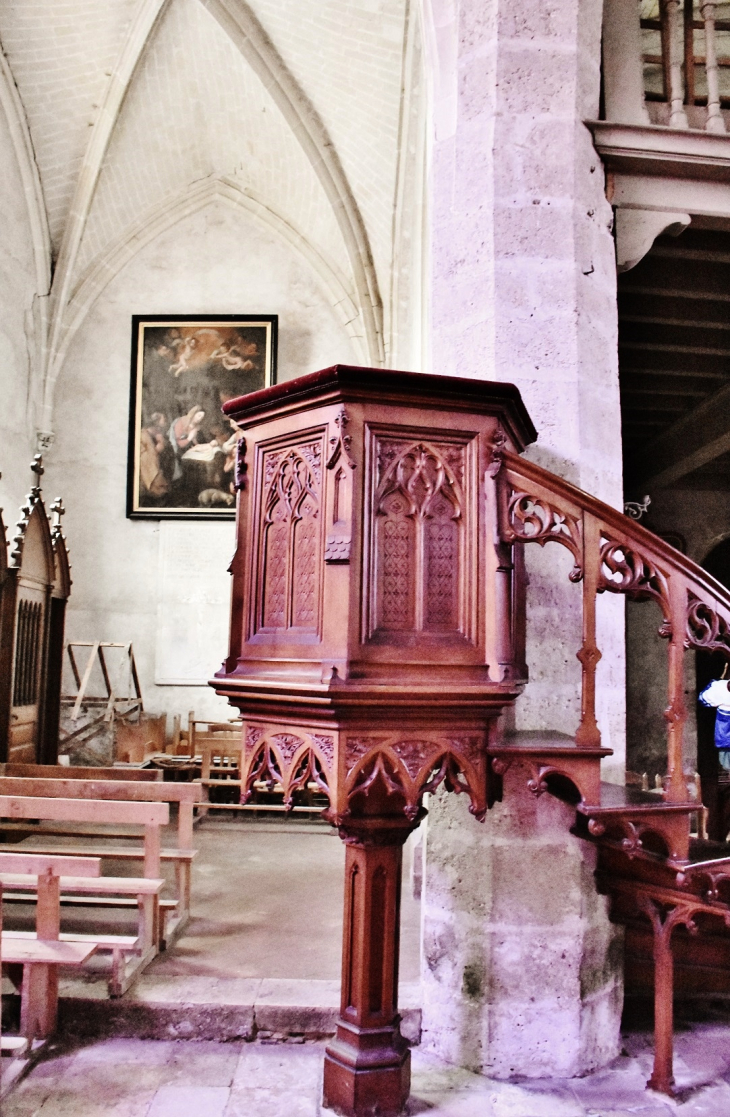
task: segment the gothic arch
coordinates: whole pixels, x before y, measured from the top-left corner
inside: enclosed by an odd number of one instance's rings
[[[367,232],[351,188],[331,140],[319,116],[284,63],[265,30],[244,0],[200,0],[230,37],[273,98],[309,160],[330,202],[346,248],[354,279],[358,309],[362,317],[368,358],[374,364],[383,364],[384,350],[382,305]],[[49,329],[48,356],[41,424],[51,430],[54,388],[68,343],[68,313],[71,303],[79,305],[73,289],[75,267],[102,166],[131,81],[152,34],[170,0],[141,0],[93,127],[58,258],[51,295],[51,320]],[[100,270],[114,253],[114,247],[99,264]]]
[[[0,100],[7,122],[24,190],[31,233],[35,266],[37,291],[39,295],[46,295],[49,289],[51,272],[51,256],[50,237],[44,199],[34,150],[26,116],[11,69],[4,53],[0,47]]]
[[[332,207],[345,244],[352,269],[370,357],[373,364],[382,364],[384,359],[383,318],[382,304],[368,236],[363,219],[335,148],[320,117],[288,69],[262,26],[245,0],[200,0],[230,36],[276,103],[310,161]]]
[[[172,201],[166,200],[149,210],[132,228],[128,228],[106,248],[78,283],[68,301],[63,332],[59,338],[56,359],[59,369],[63,364],[70,344],[93,304],[113,278],[149,243],[179,222],[201,210],[217,199],[244,210],[295,248],[318,274],[329,295],[329,303],[350,337],[360,359],[367,360],[368,353],[357,330],[357,309],[352,291],[334,263],[328,260],[300,233],[281,216],[235,183],[224,178],[215,178],[196,183]]]

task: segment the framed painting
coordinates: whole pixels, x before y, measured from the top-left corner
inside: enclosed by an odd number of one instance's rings
[[[228,400],[271,385],[276,382],[277,315],[135,316],[132,320],[132,380],[131,387],[127,515],[131,518],[164,519],[225,519],[234,517],[236,444],[241,433],[236,424],[222,414],[221,405]]]

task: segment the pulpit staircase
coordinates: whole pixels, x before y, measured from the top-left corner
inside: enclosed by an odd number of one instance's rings
[[[634,943],[642,941],[641,924],[651,930],[654,968],[655,1064],[648,1086],[671,1095],[673,1091],[672,1054],[674,973],[673,931],[685,927],[694,949],[682,938],[686,988],[692,981],[692,967],[711,971],[719,939],[730,926],[730,843],[705,840],[695,822],[702,805],[688,790],[683,750],[683,731],[688,715],[684,699],[683,655],[690,649],[722,653],[730,660],[730,592],[697,565],[642,526],[543,469],[511,453],[502,452],[497,477],[500,535],[504,543],[518,544],[558,542],[571,551],[575,564],[569,578],[582,586],[583,642],[577,654],[582,666],[582,717],[574,740],[554,734],[519,734],[491,748],[493,772],[499,777],[516,757],[530,760],[529,788],[536,796],[547,792],[576,805],[574,834],[598,846],[597,884],[611,898],[611,917],[630,926]],[[596,596],[604,592],[619,593],[637,601],[655,601],[661,609],[659,635],[668,641],[667,772],[662,789],[654,792],[600,781],[601,739],[595,716],[595,675],[601,654],[596,642]],[[730,957],[730,936],[723,951]]]
[[[328,800],[327,817],[346,844],[341,1010],[336,1035],[325,1055],[324,1100],[347,1117],[393,1117],[403,1111],[410,1087],[409,1051],[400,1033],[397,1006],[401,846],[423,816],[423,795],[440,787],[465,794],[471,814],[481,821],[502,793],[503,776],[510,765],[536,797],[549,792],[575,805],[574,834],[598,846],[598,886],[611,897],[614,918],[651,927],[655,968],[656,1048],[651,1087],[672,1093],[672,933],[679,925],[698,936],[730,928],[730,846],[692,839],[692,820],[702,805],[688,792],[683,745],[685,721],[683,662],[687,649],[730,654],[730,593],[685,556],[629,518],[519,455],[538,435],[515,387],[508,384],[338,365],[228,402],[223,407],[244,432],[237,449],[237,548],[230,568],[233,578],[229,655],[211,684],[242,713],[241,792],[244,803],[257,785],[281,787],[287,807],[314,782]],[[668,655],[667,774],[659,794],[601,782],[601,760],[607,756],[596,719],[597,597],[606,592],[653,603]],[[504,734],[504,715],[518,700],[527,682],[525,545],[566,547],[574,562],[569,577],[582,604],[581,715],[575,734]]]

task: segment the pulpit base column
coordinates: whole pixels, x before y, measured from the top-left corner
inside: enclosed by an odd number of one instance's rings
[[[325,1053],[323,1104],[346,1117],[395,1117],[403,1111],[410,1091],[410,1050],[400,1033],[397,1003],[402,846],[415,824],[402,815],[394,817],[370,817],[350,820],[339,828],[346,845],[345,896],[341,1006],[336,1034]]]

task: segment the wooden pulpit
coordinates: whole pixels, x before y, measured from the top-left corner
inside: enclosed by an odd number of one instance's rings
[[[240,711],[243,719],[242,799],[249,797],[255,782],[282,785],[287,806],[313,782],[329,797],[326,815],[347,845],[341,1007],[336,1036],[326,1051],[323,1102],[342,1114],[400,1114],[409,1093],[410,1053],[399,1031],[397,1000],[402,845],[423,816],[422,795],[442,785],[469,798],[471,814],[482,820],[491,797],[486,748],[495,741],[500,712],[517,698],[525,682],[522,547],[500,542],[495,476],[503,449],[519,452],[537,436],[517,389],[507,384],[338,365],[231,401],[223,409],[243,428],[237,463],[238,508],[229,656],[211,684]]]

